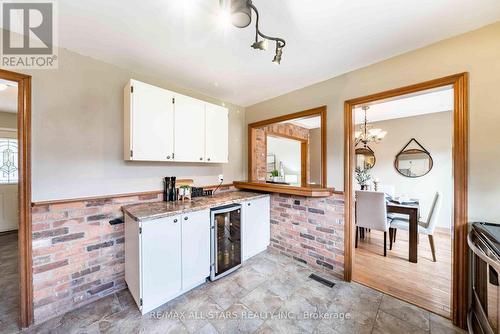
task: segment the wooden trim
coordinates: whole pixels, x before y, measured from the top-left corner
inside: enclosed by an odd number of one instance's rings
[[[126,193],[111,195],[94,196],[75,198],[68,199],[50,200],[34,202],[31,205],[32,207],[48,205],[60,204],[64,204],[68,203],[88,201],[101,200],[112,198],[118,198],[138,196],[157,195],[163,193],[163,190],[156,190],[152,191],[138,192],[130,193]],[[208,185],[202,187],[205,189],[214,189],[220,185]],[[221,184],[219,188],[225,188],[233,186],[233,183]]]
[[[400,88],[374,94],[345,101],[344,110],[344,189],[345,211],[345,280],[349,281],[352,279],[353,261],[354,212],[353,183],[352,173],[354,165],[354,131],[353,108],[358,105],[445,86],[452,86],[454,90],[454,122],[453,150],[454,200],[454,223],[452,283],[452,320],[455,325],[465,329],[468,303],[468,251],[467,247],[468,187],[467,181],[468,171],[468,72],[454,75]]]
[[[261,182],[257,182],[235,181],[233,186],[238,189],[252,190],[265,192],[287,194],[308,197],[326,197],[330,196],[335,193],[334,188],[315,187],[311,185],[307,186],[303,186],[299,187]]]
[[[20,296],[19,319],[19,326],[23,328],[27,327],[33,323],[33,297],[32,274],[32,243],[31,220],[31,76],[0,69],[0,78],[11,81],[17,82],[18,88],[18,157],[19,172],[18,193],[19,219],[18,239],[19,265],[19,282]]]
[[[247,172],[248,180],[256,180],[256,176],[254,172],[254,162],[256,159],[254,152],[255,144],[255,129],[263,127],[272,124],[282,122],[293,119],[316,115],[320,115],[321,129],[321,186],[326,189],[327,183],[327,126],[326,122],[327,118],[327,106],[321,106],[319,107],[277,117],[248,124],[247,134],[248,146],[247,158],[248,168]],[[296,138],[294,139],[301,140]]]
[[[308,181],[307,175],[308,167],[308,142],[306,141],[301,141],[301,186],[306,186]]]

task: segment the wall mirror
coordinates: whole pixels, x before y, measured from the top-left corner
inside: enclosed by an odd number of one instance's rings
[[[429,173],[433,166],[433,160],[429,152],[413,137],[403,148],[396,156],[394,163],[394,166],[398,173],[406,177],[414,178],[421,177]],[[413,142],[417,147],[413,148],[409,147]]]
[[[366,147],[362,147],[358,148],[355,149],[356,167],[362,170],[369,169],[373,168],[376,162],[375,154],[374,153],[372,149],[367,146]]]
[[[325,166],[326,160],[326,131],[325,127],[326,107],[314,109],[279,117],[264,121],[249,124],[249,181],[292,186],[297,187],[324,186],[326,182],[326,170]]]

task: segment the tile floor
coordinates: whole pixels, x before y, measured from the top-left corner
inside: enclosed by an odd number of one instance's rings
[[[141,316],[130,294],[125,290],[26,330],[26,333],[223,333],[431,333],[463,333],[453,327],[449,321],[418,308],[358,284],[335,280],[336,284],[332,289],[308,278],[312,270],[286,257],[269,252],[265,252],[247,261],[240,270],[213,283],[209,282],[176,299],[146,315]],[[13,333],[17,330],[3,329],[0,333]]]

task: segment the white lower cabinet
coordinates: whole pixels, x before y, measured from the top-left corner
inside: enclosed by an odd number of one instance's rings
[[[142,227],[141,239],[142,249],[141,253],[142,275],[141,285],[142,291],[142,309],[146,312],[152,310],[178,295],[182,292],[181,251],[181,225],[179,216],[175,216],[161,219],[143,222]]]
[[[203,283],[210,274],[210,215],[208,210],[204,210],[184,215],[182,219],[182,288],[185,292]]]
[[[127,215],[125,217],[125,280],[134,299],[141,310],[142,314],[149,312],[183,293],[204,282],[209,275],[210,267],[210,220],[209,209],[185,214],[142,222],[137,222]]]
[[[264,197],[247,201],[242,203],[242,260],[244,261],[261,252],[266,250],[270,243],[270,197]]]
[[[128,215],[125,215],[125,279],[131,294],[144,315],[174,298],[205,282],[206,278],[210,276],[210,210],[207,209],[174,216],[141,222],[137,222]],[[270,198],[267,196],[242,202],[241,227],[241,244],[243,261],[267,249],[270,242]]]

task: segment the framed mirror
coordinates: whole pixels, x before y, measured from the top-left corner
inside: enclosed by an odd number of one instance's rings
[[[320,107],[253,123],[248,125],[248,159],[249,163],[248,170],[248,181],[256,183],[267,183],[271,185],[276,184],[280,186],[303,187],[326,187],[326,107]]]
[[[362,170],[369,169],[373,168],[376,162],[376,158],[373,150],[367,146],[365,147],[357,148],[355,149],[356,167]]]
[[[430,154],[416,139],[412,138],[395,157],[394,166],[398,173],[406,177],[414,178],[421,177],[429,173],[433,167],[433,160]],[[418,148],[408,148],[412,142],[418,145]]]

